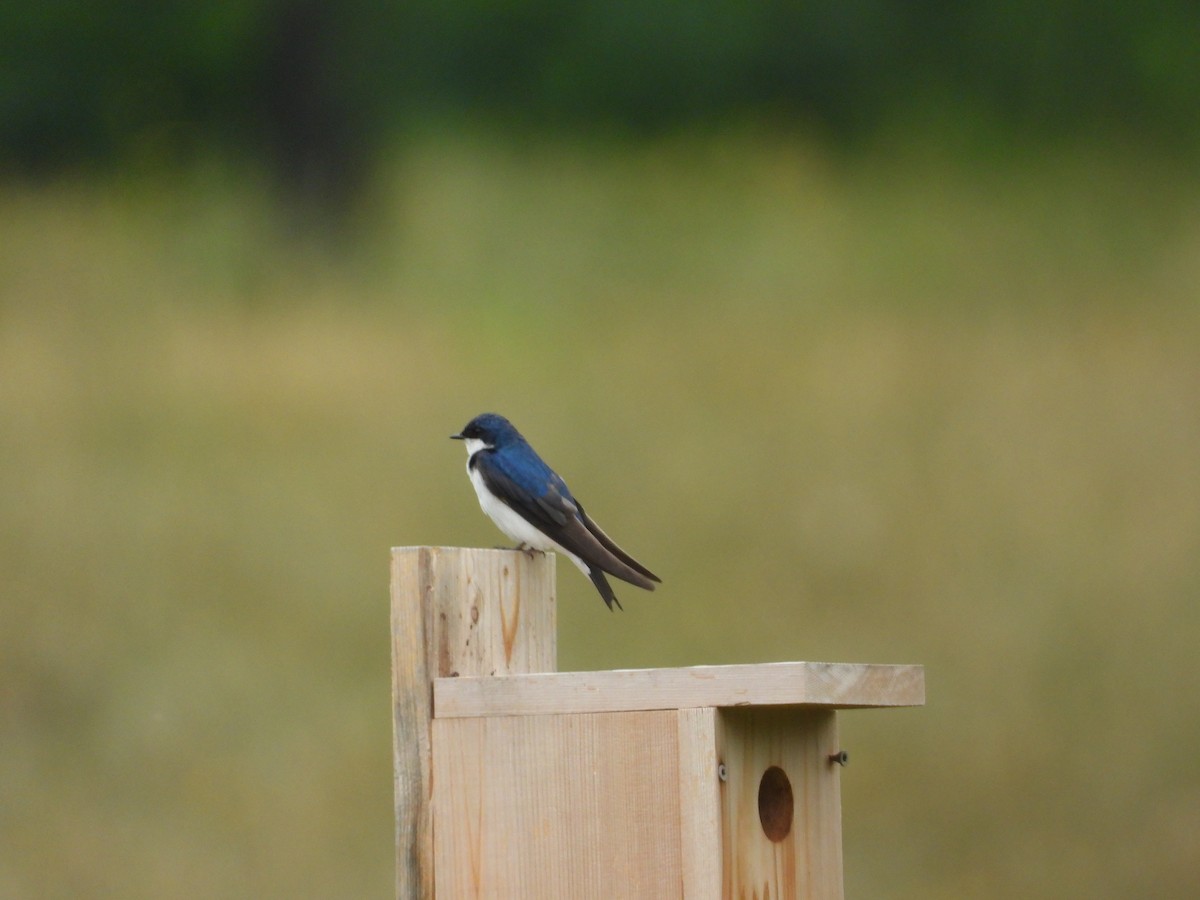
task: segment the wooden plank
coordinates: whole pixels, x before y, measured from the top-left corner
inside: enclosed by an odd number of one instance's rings
[[[508,677],[436,679],[434,685],[434,713],[437,718],[495,715],[520,715],[758,705],[812,706],[834,708],[912,706],[924,704],[924,670],[922,666],[799,662],[761,664],[516,675]]]
[[[430,801],[432,789],[431,749],[432,679],[453,674],[486,675],[498,672],[553,671],[556,661],[554,562],[553,554],[527,556],[517,552],[452,548],[414,547],[393,549],[391,567],[391,634],[392,638],[394,769],[397,871],[397,898],[429,900],[434,897],[433,834]]]
[[[433,721],[435,850],[438,897],[454,898],[508,897],[537,900],[637,897],[679,897],[681,884],[680,851],[678,728],[674,711],[574,715],[439,719]]]
[[[814,900],[836,900],[843,897],[840,792],[840,766],[828,760],[838,749],[835,711],[823,709],[801,710],[757,707],[720,710],[717,727],[718,753],[727,775],[721,786],[722,830],[722,885],[719,895],[724,898],[810,898]]]
[[[717,710],[710,707],[680,710],[677,715],[679,750],[680,845],[683,897],[687,900],[710,900],[720,895],[722,880],[720,780],[718,774],[717,744],[716,739]]]

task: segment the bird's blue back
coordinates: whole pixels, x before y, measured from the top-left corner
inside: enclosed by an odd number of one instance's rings
[[[515,429],[509,426],[509,430],[498,436],[494,451],[488,455],[488,463],[523,489],[538,497],[544,497],[554,489],[564,498],[574,503],[574,499],[562,478],[555,473]]]

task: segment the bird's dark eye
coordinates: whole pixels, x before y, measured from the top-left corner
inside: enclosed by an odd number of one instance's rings
[[[478,425],[472,423],[463,429],[462,434],[464,437],[471,438],[477,438],[481,435],[481,430]]]

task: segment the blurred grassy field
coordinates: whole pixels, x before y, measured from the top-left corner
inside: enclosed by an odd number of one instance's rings
[[[445,438],[485,409],[506,412],[567,478],[596,518],[665,579],[659,593],[620,592],[627,612],[611,616],[574,569],[560,564],[560,666],[573,669],[799,659],[925,663],[930,697],[926,709],[843,714],[847,894],[862,898],[1198,896],[1200,888],[1200,187],[1189,165],[1118,147],[1067,147],[958,163],[916,143],[840,164],[805,142],[749,133],[620,147],[433,135],[399,150],[355,241],[336,252],[291,230],[255,182],[213,166],[173,181],[159,174],[0,189],[0,897],[389,897],[392,885],[387,563],[390,545],[498,543],[462,473],[462,449]]]

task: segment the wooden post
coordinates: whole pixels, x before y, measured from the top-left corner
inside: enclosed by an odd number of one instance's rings
[[[392,549],[391,586],[395,807],[398,900],[434,900],[433,843],[431,808],[431,724],[433,713],[433,680],[440,677],[505,675],[556,671],[556,611],[554,555],[464,548],[406,547]]]
[[[840,776],[836,710],[924,704],[924,671],[920,666],[801,662],[590,672],[556,673],[554,557],[508,551],[418,547],[392,550],[392,625],[397,894],[401,900],[519,897],[523,900],[606,900],[611,897],[762,898],[833,900],[842,896]]]

